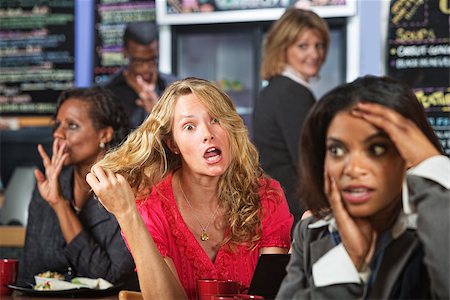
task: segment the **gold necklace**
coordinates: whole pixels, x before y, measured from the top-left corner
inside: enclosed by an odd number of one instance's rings
[[[207,241],[209,238],[209,234],[208,236],[207,231],[210,225],[215,218],[215,216],[216,216],[220,206],[220,202],[218,205],[214,213],[213,214],[212,218],[211,218],[206,226],[203,226],[198,217],[195,213],[195,211],[193,207],[185,194],[181,184],[181,180],[180,177],[178,181],[179,183],[179,187],[185,200],[191,208],[193,215],[199,224],[202,229],[202,233],[200,237],[201,241]]]

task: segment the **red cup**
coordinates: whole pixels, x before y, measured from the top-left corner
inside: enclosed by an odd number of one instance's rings
[[[234,299],[236,300],[240,300],[255,299],[264,299],[264,297],[262,296],[257,295],[241,294],[236,294],[238,295],[234,295]]]
[[[17,283],[16,282],[17,278],[19,261],[16,259],[1,259],[0,262],[0,295],[9,295],[13,292],[12,291],[11,289],[6,286],[8,285]]]
[[[225,297],[231,297],[233,300],[233,296],[240,293],[241,286],[239,282],[228,280],[204,279],[198,279],[197,282],[197,294],[199,300],[211,300],[213,296]],[[221,298],[226,299],[228,298]]]
[[[239,300],[258,299],[256,300],[264,299],[264,297],[262,296],[257,295],[239,294],[234,294],[230,295],[215,295],[211,296],[210,300]]]
[[[210,300],[235,300],[234,296],[232,295],[215,295],[211,296]]]

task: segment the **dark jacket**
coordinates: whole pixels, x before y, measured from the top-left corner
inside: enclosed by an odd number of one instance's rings
[[[274,77],[269,81],[269,85],[262,90],[255,105],[253,116],[253,138],[260,155],[261,164],[265,172],[273,178],[279,181],[285,192],[291,213],[293,214],[295,219],[294,223],[299,220],[303,211],[300,207],[297,194],[298,178],[299,145],[300,135],[304,120],[308,112],[315,102],[315,97],[309,89],[287,77],[279,75]]]
[[[20,263],[19,284],[27,287],[29,283],[34,284],[34,275],[47,271],[55,271],[64,275],[66,280],[76,277],[104,278],[114,284],[125,283],[124,288],[138,290],[137,276],[133,259],[122,238],[120,228],[114,216],[107,212],[97,200],[90,198],[77,216],[84,228],[68,245],[65,241],[56,214],[50,206],[41,196],[36,186],[30,203],[23,259]],[[67,167],[60,173],[60,186],[65,199],[73,202],[73,168]]]

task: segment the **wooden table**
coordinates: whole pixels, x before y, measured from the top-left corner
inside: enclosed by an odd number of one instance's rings
[[[25,238],[26,228],[21,226],[0,226],[0,247],[17,247],[21,248],[24,246]]]

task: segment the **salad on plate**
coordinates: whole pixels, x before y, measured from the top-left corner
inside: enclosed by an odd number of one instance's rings
[[[80,277],[76,277],[66,282],[64,276],[56,272],[48,271],[43,273],[37,274],[35,277],[35,285],[33,288],[34,290],[45,291],[71,290],[74,289],[86,288],[96,290],[105,290],[114,286],[111,283],[102,278],[92,279],[94,278]]]

